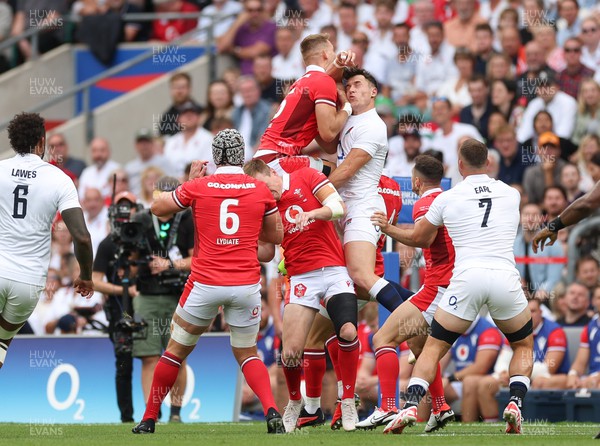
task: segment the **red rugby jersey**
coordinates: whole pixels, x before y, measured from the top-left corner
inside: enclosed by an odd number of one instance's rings
[[[323,103],[335,107],[337,103],[337,89],[335,80],[327,74],[319,67],[309,65],[307,73],[294,83],[268,126],[261,139],[259,148],[263,150],[273,150],[289,156],[295,156],[300,155],[302,150],[318,135],[318,131],[315,110],[316,104]]]
[[[178,187],[173,193],[176,203],[183,208],[192,206],[195,230],[195,244],[189,281],[218,286],[231,286],[257,284],[260,280],[260,267],[257,255],[259,235],[261,231],[264,216],[277,212],[278,208],[272,195],[264,183],[244,174],[240,167],[221,167],[212,175],[186,182]]]
[[[296,229],[295,217],[301,212],[306,212],[323,207],[315,196],[318,190],[331,183],[322,173],[310,168],[303,168],[283,177],[284,189],[278,205],[284,227],[284,238],[282,244],[284,251],[286,268],[289,275],[293,276],[325,267],[340,266],[345,266],[345,261],[342,246],[335,229],[331,221],[311,220],[302,232]]]
[[[437,235],[430,247],[422,249],[426,264],[424,283],[428,285],[447,287],[449,284],[455,260],[455,252],[452,241],[445,227],[440,227],[438,231]],[[415,222],[424,217],[433,201],[443,190],[439,188],[426,191],[423,195],[414,205],[413,210],[413,218]]]
[[[402,200],[400,186],[396,181],[382,174],[379,181],[378,190],[379,193],[384,199],[388,221],[392,224],[397,218],[402,207]],[[384,273],[384,268],[383,257],[381,252],[386,240],[386,236],[383,234],[380,239],[377,246],[376,257],[375,274],[382,277]]]

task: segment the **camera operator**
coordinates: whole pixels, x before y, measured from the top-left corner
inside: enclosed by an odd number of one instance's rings
[[[145,210],[153,224],[144,232],[151,252],[145,253],[140,250],[140,259],[144,253],[147,261],[140,262],[137,279],[137,287],[139,294],[133,302],[134,313],[148,323],[148,335],[146,339],[133,339],[133,356],[142,360],[142,385],[146,401],[151,388],[154,369],[166,347],[170,338],[170,330],[171,320],[189,273],[194,246],[194,230],[192,214],[188,211],[162,218],[156,217],[149,210]],[[180,412],[186,381],[185,364],[180,369],[177,380],[171,392],[171,410],[169,422],[181,422]],[[154,188],[161,192],[171,192],[179,186],[178,179],[171,177],[161,177]]]
[[[132,258],[132,254],[126,253],[127,260],[120,259],[121,248],[117,236],[112,232],[100,243],[93,266],[93,272],[94,290],[103,293],[105,297],[104,310],[109,323],[108,330],[110,339],[114,346],[116,361],[116,384],[117,400],[122,422],[133,422],[132,381],[133,362],[132,355],[132,337],[131,333],[122,329],[119,324],[125,316],[132,314],[131,303],[124,309],[123,300],[124,289],[123,282],[125,270],[129,265],[120,265]],[[118,207],[123,213],[131,216],[137,211],[136,198],[131,192],[121,192],[114,198],[114,206]],[[138,294],[135,285],[126,286],[129,298],[135,298]]]

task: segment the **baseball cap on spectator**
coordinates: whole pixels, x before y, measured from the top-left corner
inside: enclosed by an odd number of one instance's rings
[[[396,108],[392,100],[388,98],[384,97],[377,97],[375,101],[375,106],[376,110],[379,115],[389,115],[396,116]]]
[[[77,327],[77,323],[76,319],[72,314],[68,314],[63,316],[58,320],[57,326],[61,331],[66,332],[70,332],[75,331]]]
[[[538,146],[541,147],[547,145],[553,145],[557,147],[560,147],[560,140],[558,136],[552,132],[544,132],[539,136],[538,141]]]
[[[191,111],[198,114],[202,112],[202,111],[194,102],[190,101],[187,101],[180,105],[177,109],[180,114],[186,112]]]
[[[118,203],[123,200],[127,200],[128,201],[132,204],[136,204],[137,202],[137,197],[132,193],[128,191],[124,191],[119,193],[115,196],[114,203]]]
[[[153,135],[150,129],[146,128],[140,128],[136,133],[135,138],[136,142],[142,140],[149,140],[149,141],[153,140]]]

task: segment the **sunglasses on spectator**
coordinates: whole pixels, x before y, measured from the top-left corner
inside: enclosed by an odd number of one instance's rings
[[[257,12],[262,12],[263,9],[261,8],[250,8],[246,10],[250,13]]]
[[[597,28],[589,28],[587,29],[582,29],[582,33],[584,34],[593,33],[597,31]]]
[[[581,48],[580,47],[577,47],[573,48],[564,48],[564,51],[567,53],[576,53],[581,52]]]

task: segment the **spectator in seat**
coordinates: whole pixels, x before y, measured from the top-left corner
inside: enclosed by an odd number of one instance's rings
[[[507,56],[510,61],[511,66],[510,69],[513,78],[515,73],[519,74],[525,71],[526,64],[524,58],[524,53],[521,39],[519,31],[517,27],[503,27],[499,34],[501,47],[501,52]]]
[[[560,158],[561,151],[559,137],[551,132],[546,132],[541,134],[538,140],[537,154],[539,158],[539,163],[528,167],[525,172],[523,183],[526,192],[531,203],[542,203],[544,191],[546,187],[560,184],[560,174],[566,162]]]
[[[545,248],[544,251],[533,252],[531,248],[531,242],[536,232],[543,226],[544,220],[540,206],[533,203],[528,203],[521,210],[521,223],[514,244],[514,252],[517,264],[516,265],[525,286],[530,293],[538,293],[537,296],[545,300],[549,297],[550,293],[561,278],[563,265],[559,263],[555,263],[535,262],[536,259],[543,259],[555,257],[563,257],[564,253],[562,247],[558,244],[552,245]]]
[[[455,47],[467,47],[476,52],[477,45],[476,38],[476,29],[477,25],[488,22],[478,14],[475,0],[453,0],[452,3],[453,8],[456,12],[456,16],[448,20],[444,24],[444,32],[447,38],[448,43]]]
[[[144,208],[149,209],[153,201],[153,193],[156,185],[159,179],[165,175],[164,171],[160,167],[154,166],[150,166],[145,169],[141,174],[140,182],[141,184],[141,193],[138,200],[138,203],[142,204]]]
[[[577,0],[563,0],[558,2],[558,12],[559,18],[557,22],[557,26],[558,30],[557,35],[557,39],[558,45],[563,46],[569,39],[577,37],[581,31],[581,21],[578,17],[579,11],[579,5]]]
[[[444,378],[445,394],[446,399],[449,404],[463,398],[463,383],[473,376],[487,375],[492,371],[502,345],[502,334],[494,325],[485,318],[477,317],[468,330],[456,340],[450,351],[451,357],[455,365],[455,371],[449,377]]]
[[[100,16],[109,13],[119,14],[120,15],[145,12],[139,5],[133,4],[134,3],[126,0],[113,0],[109,1],[95,0],[82,0],[74,2],[71,11],[75,14],[83,17],[88,16]],[[121,27],[120,31],[119,42],[139,42],[148,40],[150,36],[150,26],[148,22],[126,21],[121,21]]]
[[[567,204],[570,204],[577,199],[584,195],[584,193],[579,187],[581,176],[579,172],[579,169],[576,164],[568,163],[563,168],[561,172],[561,179],[560,183],[564,188],[567,194]]]
[[[110,174],[115,170],[121,166],[111,158],[111,150],[108,142],[105,138],[97,137],[90,142],[90,149],[92,164],[84,169],[79,179],[79,193],[80,199],[83,197],[87,188],[93,188],[101,190],[104,196],[109,195],[110,191],[107,186]]]
[[[511,62],[510,57],[506,54],[501,53],[497,54],[493,54],[488,62],[487,67],[486,75],[489,81],[492,82],[504,79],[513,80],[514,77],[512,73]]]
[[[399,134],[390,138],[388,143],[389,147],[388,155],[385,166],[388,171],[389,176],[396,176],[411,177],[414,165],[414,160],[421,152],[422,142],[417,123],[411,122],[406,122],[406,120],[401,120],[399,126]]]
[[[213,38],[217,39],[224,35],[227,31],[235,22],[235,16],[241,13],[243,8],[240,2],[233,0],[212,0],[212,2],[202,10],[202,16],[198,19],[197,26],[199,32],[196,38],[199,42],[205,42],[207,38],[207,29],[214,20],[222,19],[215,23],[213,31]],[[224,17],[229,17],[225,19]]]
[[[159,126],[159,131],[161,135],[170,136],[174,135],[181,130],[177,124],[177,119],[179,115],[179,110],[182,105],[188,102],[192,102],[201,112],[202,108],[191,96],[192,81],[190,75],[184,72],[179,72],[171,76],[169,83],[170,92],[172,103],[169,109],[161,116]]]
[[[566,66],[565,55],[562,47],[558,46],[556,39],[556,32],[554,28],[548,24],[544,24],[535,28],[534,29],[534,42],[539,43],[546,65],[551,69],[558,73],[565,69]]]
[[[215,119],[230,119],[233,113],[234,106],[233,101],[233,93],[227,82],[220,80],[215,80],[210,83],[208,87],[207,98],[207,104],[206,109],[203,115],[203,127],[207,130],[212,131],[212,124]],[[213,134],[217,135],[214,131]]]
[[[430,52],[422,57],[418,58],[416,78],[416,86],[418,90],[426,92],[429,95],[433,95],[447,79],[457,76],[457,70],[453,61],[454,55],[454,49],[449,43],[444,40],[444,32],[443,25],[439,22],[430,22],[425,27],[430,48]]]
[[[415,78],[417,69],[417,65],[420,55],[414,51],[409,44],[410,28],[406,23],[394,25],[392,36],[392,40],[396,47],[396,54],[387,62],[383,81],[382,82],[382,95],[392,99],[396,105],[408,105],[414,102],[416,93]]]
[[[437,97],[447,97],[453,105],[453,116],[459,115],[462,109],[471,103],[471,99],[468,86],[469,80],[472,79],[475,60],[473,53],[465,47],[460,47],[456,49],[453,60],[458,73],[456,76],[450,77],[440,85],[436,92]]]
[[[553,70],[546,64],[544,51],[541,45],[536,41],[530,41],[525,47],[525,51],[527,70],[518,77],[517,84],[517,90],[520,98],[524,98],[525,104],[529,104],[534,99],[538,96],[537,88],[540,82],[549,76],[555,74]]]
[[[566,66],[558,75],[558,83],[561,90],[578,100],[582,85],[586,78],[594,78],[594,70],[592,70],[581,63],[581,54],[583,43],[578,37],[571,37],[565,43],[563,49],[565,58]],[[577,143],[579,141],[573,141]]]
[[[489,116],[487,129],[488,139],[487,138],[488,144],[492,144],[499,129],[509,124],[504,115],[494,110]]]
[[[270,121],[272,110],[272,105],[260,97],[260,87],[256,79],[250,76],[242,76],[238,82],[238,88],[242,97],[243,104],[235,108],[232,119],[236,129],[240,131],[246,144],[246,151],[245,155],[248,160],[253,156],[255,147]]]
[[[298,0],[298,4],[302,13],[302,19],[307,21],[306,28],[301,38],[303,38],[310,34],[316,34],[322,32],[323,27],[331,25],[333,22],[333,14],[331,6],[326,2],[322,2],[318,0]],[[336,44],[333,48],[338,48]]]
[[[532,160],[538,162],[540,159],[535,158],[537,153],[539,152],[538,140],[540,135],[547,132],[556,133],[553,131],[554,125],[554,121],[552,116],[547,110],[541,110],[534,116],[533,125],[534,135],[529,139],[523,142],[522,142],[524,149],[527,153],[533,157]],[[560,149],[560,155],[563,160],[568,161],[569,159],[577,149],[576,145],[566,138],[559,137]]]
[[[546,187],[544,190],[542,202],[542,207],[545,221],[548,222],[552,221],[560,215],[568,205],[568,201],[566,191],[560,183],[555,185]]]
[[[129,190],[139,197],[141,190],[141,174],[147,167],[154,166],[164,166],[165,161],[162,155],[155,152],[154,139],[151,131],[146,128],[142,128],[135,134],[135,148],[137,155],[134,159],[128,162],[125,166],[125,170],[129,178],[130,188]]]
[[[507,184],[518,184],[522,183],[525,172],[530,163],[520,144],[517,140],[517,135],[512,125],[504,125],[497,130],[493,143],[494,148],[500,153],[500,170],[498,174],[498,179],[503,181]]]
[[[305,74],[304,65],[295,33],[293,29],[289,27],[278,27],[275,36],[275,47],[277,51],[277,55],[272,58],[272,76],[277,79],[285,81],[289,81],[296,80]]]
[[[600,263],[593,257],[588,255],[580,258],[576,263],[575,271],[576,281],[587,288],[591,297],[593,292],[600,283]]]
[[[212,174],[217,169],[212,160],[212,143],[213,137],[211,133],[200,125],[200,117],[201,111],[193,102],[189,101],[179,106],[179,113],[177,121],[181,131],[167,140],[165,144],[164,155],[169,164],[169,171],[171,175],[181,178],[186,164],[198,159],[209,161],[208,166],[207,173]]]
[[[476,45],[475,52],[475,63],[474,72],[485,76],[487,72],[487,66],[489,61],[494,54],[497,54],[493,47],[494,32],[489,23],[479,23],[475,29],[475,41]]]
[[[569,364],[566,335],[561,326],[543,316],[540,301],[536,299],[529,299],[529,308],[532,316],[534,343],[534,366],[531,378],[531,387],[535,389],[560,389],[566,387]],[[463,385],[462,422],[477,422],[481,416],[485,422],[498,422],[498,406],[496,395],[501,386],[506,387],[509,379],[508,365],[513,354],[505,343],[495,365],[493,374],[482,376],[472,376],[465,379]]]
[[[591,319],[587,312],[590,305],[590,297],[588,288],[584,285],[578,282],[574,282],[567,287],[565,298],[565,304],[566,308],[564,317],[556,321],[563,327],[582,327],[588,324]]]
[[[600,137],[596,135],[585,135],[582,139],[577,150],[572,157],[572,161],[577,164],[580,172],[581,178],[579,186],[583,192],[588,192],[591,190],[595,183],[592,177],[592,172],[596,169],[592,159],[596,153],[600,153]]]
[[[486,140],[490,141],[488,130],[489,119],[492,112],[493,108],[489,95],[489,85],[486,78],[481,75],[477,74],[468,79],[468,92],[471,99],[471,104],[463,108],[459,115],[460,122],[473,125]]]
[[[581,83],[578,101],[578,110],[576,116],[575,129],[571,138],[574,144],[579,144],[586,135],[593,135],[600,136],[600,86],[594,79],[586,79]]]
[[[345,50],[351,47],[354,33],[361,30],[358,23],[357,7],[353,4],[348,2],[342,2],[338,8],[337,13],[339,20],[337,39],[337,47],[341,50]]]
[[[76,178],[79,178],[86,167],[86,163],[82,160],[69,155],[69,146],[63,133],[55,133],[48,137],[47,143],[50,157],[50,163],[55,165],[64,171],[68,171],[75,175]]]
[[[491,102],[495,110],[503,114],[509,124],[517,128],[523,115],[524,108],[517,103],[516,93],[517,85],[513,80],[503,79],[497,79],[492,82],[491,93]]]
[[[276,25],[265,16],[264,5],[261,0],[245,0],[244,5],[244,10],[237,18],[233,25],[217,41],[217,51],[221,54],[229,54],[235,56],[240,62],[241,74],[248,75],[252,74],[252,65],[254,58],[263,55],[268,55],[272,57],[275,55],[275,37]]]
[[[278,103],[282,101],[283,97],[282,93],[283,89],[283,85],[272,76],[272,64],[270,56],[259,56],[253,60],[253,74],[260,87],[261,93],[261,99],[274,103]]]
[[[152,39],[164,42],[170,42],[177,39],[183,35],[196,28],[197,24],[197,19],[183,19],[154,20],[152,23],[153,28],[152,35]],[[193,4],[183,0],[153,0],[155,12],[160,13],[176,12],[185,13],[196,12],[200,9]]]
[[[581,62],[591,70],[597,71],[600,66],[600,23],[594,15],[591,15],[582,20],[580,38],[582,39],[583,43],[581,58]]]
[[[113,201],[113,192],[115,196],[125,191],[128,191],[130,183],[129,181],[129,177],[125,169],[119,167],[110,173],[106,187],[109,192],[105,196],[104,202],[107,207],[111,205]]]
[[[567,388],[572,389],[586,388],[587,389],[598,389],[600,386],[600,316],[597,312],[584,328],[581,333],[579,349],[568,375]],[[596,291],[595,295],[596,309],[600,311],[600,292]],[[587,368],[588,374],[584,375]]]
[[[84,212],[84,216],[85,222],[91,237],[93,252],[95,257],[100,242],[108,235],[109,229],[108,214],[101,191],[93,188],[89,188],[85,191],[82,203],[82,208]]]

